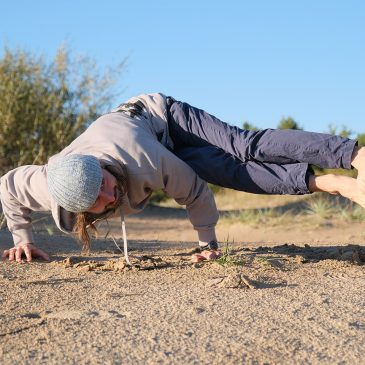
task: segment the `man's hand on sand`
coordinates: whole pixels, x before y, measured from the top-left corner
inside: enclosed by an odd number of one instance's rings
[[[32,244],[28,243],[25,244],[21,244],[17,246],[4,251],[2,255],[2,259],[4,260],[9,259],[9,261],[15,261],[19,263],[25,262],[22,258],[24,254],[27,262],[31,262],[33,257],[39,257],[46,261],[50,261],[50,259],[48,255],[43,251],[37,248]]]
[[[205,250],[200,253],[193,254],[191,260],[192,258],[192,262],[195,263],[207,260],[214,260],[220,257],[223,254],[218,250]]]

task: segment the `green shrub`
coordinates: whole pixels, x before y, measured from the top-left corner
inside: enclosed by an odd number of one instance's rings
[[[61,48],[56,54],[52,62],[47,62],[42,58],[20,50],[12,51],[5,49],[0,64],[0,175],[11,169],[21,165],[30,164],[43,164],[51,156],[67,145],[85,129],[90,122],[110,105],[114,96],[111,87],[122,69],[123,63],[111,69],[100,72],[92,61],[86,58],[71,59],[70,54],[65,48]],[[109,77],[114,72],[113,78]]]

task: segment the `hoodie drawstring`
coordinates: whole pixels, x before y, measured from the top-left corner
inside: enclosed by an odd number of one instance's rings
[[[125,259],[128,264],[128,265],[132,266],[132,265],[129,259],[128,252],[128,247],[126,231],[124,216],[121,215],[122,225],[123,239],[124,245],[123,247],[124,251],[124,255]]]
[[[126,230],[124,216],[122,209],[120,207],[120,216],[122,225],[123,241],[124,245],[123,246],[123,252],[120,247],[117,243],[113,235],[110,235],[117,248],[123,253],[124,253],[124,257],[128,265],[133,266],[129,259],[128,252],[128,246]],[[110,233],[110,228],[108,220],[106,220],[108,225],[109,231]]]

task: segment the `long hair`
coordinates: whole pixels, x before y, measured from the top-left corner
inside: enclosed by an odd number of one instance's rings
[[[121,205],[124,197],[127,192],[127,176],[125,168],[119,169],[112,165],[105,165],[101,167],[103,167],[117,179],[117,188],[119,191],[119,199],[117,203],[117,207],[106,211],[100,214],[94,214],[86,212],[77,213],[75,217],[75,222],[73,228],[73,232],[78,240],[82,245],[82,252],[89,252],[91,247],[90,243],[91,243],[90,235],[88,230],[91,230],[96,236],[97,232],[97,229],[95,225],[96,221],[99,221],[105,219],[114,213],[117,208]]]

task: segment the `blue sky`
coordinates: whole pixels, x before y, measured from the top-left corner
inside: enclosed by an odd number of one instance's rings
[[[52,57],[61,45],[66,43],[74,53],[91,56],[102,67],[116,64],[128,55],[128,65],[118,88],[125,91],[115,103],[144,92],[162,92],[201,108],[232,124],[239,125],[246,121],[263,128],[274,128],[283,116],[293,116],[306,130],[327,131],[328,125],[347,126],[357,133],[365,133],[365,1],[279,1],[211,1],[164,1],[160,0],[114,1],[73,0],[43,1],[0,0],[1,17],[0,26],[0,56],[4,47],[25,49],[34,53]]]

